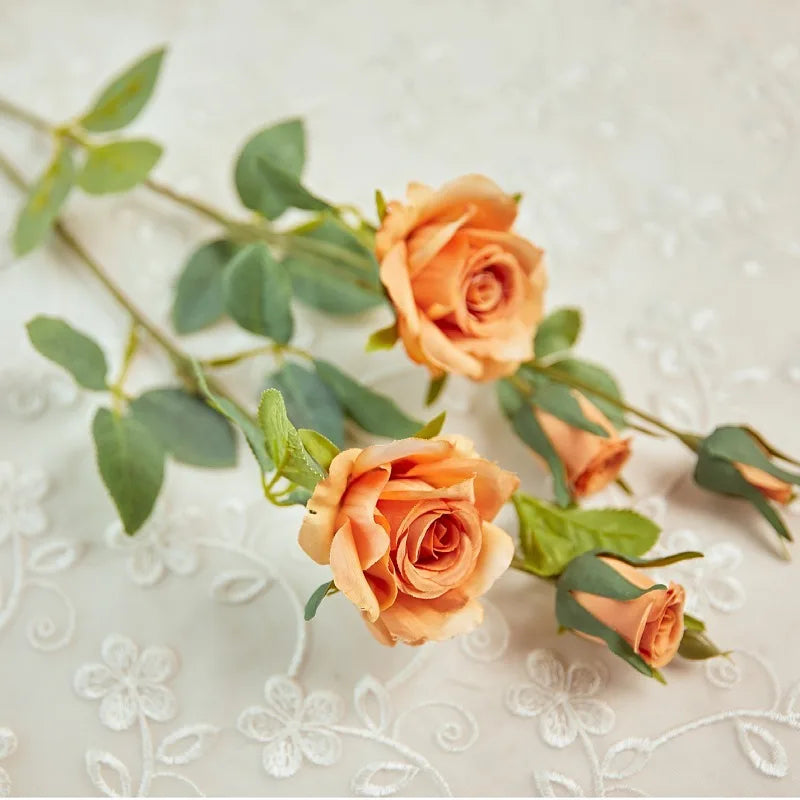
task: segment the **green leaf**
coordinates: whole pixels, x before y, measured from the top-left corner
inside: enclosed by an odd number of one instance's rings
[[[149,517],[162,485],[164,466],[164,450],[143,424],[131,417],[119,416],[104,408],[99,408],[95,415],[92,428],[98,467],[102,478],[117,508],[126,533],[134,534]]]
[[[201,245],[189,258],[178,280],[172,311],[172,320],[176,331],[180,334],[186,334],[198,331],[216,322],[223,316],[225,308],[223,278],[225,269],[238,251],[238,245],[228,240],[217,240]]]
[[[795,474],[784,469],[772,462],[749,432],[743,428],[735,426],[722,426],[714,430],[701,444],[701,448],[713,457],[734,462],[740,462],[760,469],[780,480],[795,484],[800,486],[800,474]]]
[[[534,343],[535,358],[540,359],[570,349],[578,339],[581,327],[581,314],[578,308],[562,308],[551,313],[541,322],[536,332]]]
[[[164,388],[147,391],[130,403],[130,413],[150,431],[170,454],[180,462],[200,467],[219,468],[234,466],[236,462],[236,442],[232,428],[227,419],[198,397],[178,388]]]
[[[519,492],[511,496],[520,522],[520,542],[526,565],[536,574],[547,577],[560,574],[571,560],[582,553],[600,548],[635,556],[644,554],[656,543],[661,529],[652,521],[628,509],[563,509]]]
[[[322,199],[315,196],[304,187],[297,177],[277,163],[267,158],[259,157],[256,161],[263,183],[261,189],[262,197],[267,193],[275,204],[283,204],[287,207],[311,211],[319,211],[332,210],[332,206]]]
[[[145,56],[112,81],[99,95],[91,108],[79,122],[87,130],[93,132],[105,132],[119,129],[130,123],[142,110],[152,95],[166,48],[159,48]]]
[[[397,341],[399,334],[396,320],[392,325],[373,332],[368,338],[365,349],[368,352],[391,349]]]
[[[703,488],[720,494],[742,498],[749,501],[769,523],[780,537],[792,541],[792,535],[781,517],[760,491],[749,483],[734,465],[727,460],[713,457],[704,446],[701,446],[693,475],[695,482]]]
[[[449,376],[446,372],[441,375],[430,379],[427,390],[425,400],[425,406],[427,407],[433,404],[438,399],[446,384]]]
[[[414,438],[425,439],[430,439],[438,436],[442,429],[446,418],[446,411],[444,411],[432,419],[414,434]]]
[[[695,617],[684,612],[684,625],[686,630],[701,631],[699,632],[705,631],[706,627],[704,622],[698,618]]]
[[[509,379],[502,379],[495,382],[495,387],[498,401],[502,411],[507,418],[512,419],[522,408],[527,406],[527,401],[525,395],[518,391]]]
[[[667,588],[661,584],[654,584],[646,589],[642,589],[629,581],[598,556],[617,558],[623,554],[594,550],[582,554],[571,560],[559,579],[558,585],[572,591],[577,590],[608,598],[624,601],[636,599],[651,591]],[[631,558],[619,558],[630,564]]]
[[[376,211],[379,222],[382,222],[385,217],[387,212],[386,203],[384,196],[380,189],[375,189],[375,199]]]
[[[678,649],[678,655],[689,660],[703,660],[727,654],[720,650],[704,632],[692,628],[686,627]]]
[[[578,359],[568,358],[552,363],[549,369],[572,378],[622,403],[623,398],[620,388],[612,375],[603,368],[595,364]],[[618,430],[622,430],[627,426],[623,410],[616,404],[590,391],[580,389],[581,393],[586,397],[601,411]]]
[[[326,217],[311,230],[292,236],[289,245],[289,252],[282,262],[290,276],[294,294],[304,303],[320,310],[337,315],[356,314],[386,302],[378,272],[378,265],[373,254],[350,232],[330,217]]]
[[[254,333],[271,338],[278,343],[285,344],[292,338],[293,322],[290,305],[291,297],[291,285],[285,270],[273,258],[264,243],[256,243],[248,246],[237,254],[226,269],[223,280],[226,307],[228,312],[240,326]]]
[[[25,203],[18,216],[13,235],[13,248],[16,255],[21,256],[31,251],[42,242],[52,226],[75,181],[75,167],[70,149],[60,144],[51,162],[45,171],[31,187]]]
[[[259,159],[279,166],[286,175],[299,179],[305,162],[305,134],[302,119],[290,119],[259,131],[248,140],[239,154],[235,168],[235,181],[237,190],[244,205],[272,220],[280,216],[290,205],[285,198],[275,193],[274,188],[266,182],[259,165]]]
[[[107,389],[107,365],[104,353],[95,341],[73,328],[61,319],[40,315],[27,323],[27,331],[31,342],[38,352],[70,372],[79,385],[90,390],[101,391]]]
[[[298,428],[310,428],[318,431],[340,447],[344,446],[345,437],[344,426],[344,413],[335,394],[320,378],[316,373],[294,362],[288,362],[267,378],[266,388],[277,388],[282,394],[290,421]]]
[[[662,567],[685,561],[704,557],[704,553],[697,551],[684,551],[663,556],[648,558],[643,558],[615,552],[602,551],[597,553],[599,555],[605,555],[616,558],[627,563],[632,566],[639,567]]]
[[[292,504],[306,506],[308,501],[312,495],[310,491],[300,488],[295,488],[290,493],[280,499],[283,504],[291,505]]]
[[[539,384],[535,389],[530,402],[573,427],[607,439],[609,434],[602,426],[587,419],[582,410],[576,397],[570,389],[566,386],[548,382]]]
[[[306,489],[313,490],[317,483],[325,477],[324,472],[308,455],[296,428],[289,421],[281,393],[275,389],[268,389],[262,393],[258,414],[259,425],[263,434],[269,454],[280,475]]]
[[[377,435],[397,439],[413,436],[423,427],[423,423],[408,416],[398,408],[392,400],[371,390],[355,381],[329,362],[314,360],[317,373],[323,382],[329,386],[350,418],[366,431]]]
[[[747,431],[770,455],[794,465],[800,467],[800,461],[777,449],[771,444],[758,432],[754,429],[748,426],[742,426],[743,430]]]
[[[323,469],[328,470],[332,461],[340,451],[337,446],[322,434],[315,430],[303,428],[299,428],[298,432],[304,447],[308,453]]]
[[[102,194],[127,191],[143,181],[161,157],[163,152],[161,146],[149,140],[139,139],[112,142],[104,145],[93,146],[88,149],[88,157],[78,177],[78,183],[83,190],[91,194]]]
[[[271,472],[274,466],[267,452],[263,435],[259,427],[248,414],[230,399],[220,396],[210,389],[202,369],[195,360],[191,361],[193,376],[199,389],[210,405],[234,423],[242,432],[260,468],[262,475]]]
[[[320,585],[312,594],[306,604],[304,614],[304,619],[308,622],[314,618],[321,603],[328,593],[335,585],[332,580]]]
[[[553,478],[555,499],[558,504],[563,507],[570,505],[573,499],[567,480],[564,464],[544,431],[528,405],[522,405],[511,418],[512,425],[516,433],[521,440],[544,459],[548,466]]]

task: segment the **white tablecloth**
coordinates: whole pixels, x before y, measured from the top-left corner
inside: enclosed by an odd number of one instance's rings
[[[690,483],[688,456],[673,444],[637,438],[628,477],[638,506],[662,523],[667,547],[699,547],[706,561],[673,570],[719,644],[736,651],[732,662],[677,663],[667,670],[668,688],[644,679],[600,648],[555,632],[552,588],[510,573],[490,592],[485,626],[467,638],[419,649],[379,647],[341,595],[326,601],[312,624],[302,622],[302,604],[327,573],[300,553],[295,540],[301,509],[275,510],[264,502],[246,449],[236,470],[208,472],[170,464],[159,510],[135,540],[119,543],[114,512],[97,475],[87,423],[101,397],[79,391],[27,344],[24,322],[39,312],[61,315],[102,342],[116,367],[127,335],[124,316],[83,267],[56,245],[19,260],[0,256],[0,472],[0,548],[0,784],[15,794],[381,794],[800,794],[798,564],[781,561],[770,530],[749,508],[704,494]],[[695,430],[744,419],[798,454],[800,209],[800,14],[794,0],[627,1],[341,2],[6,0],[0,27],[0,92],[56,120],[78,112],[107,77],[159,42],[171,46],[156,97],[132,129],[166,144],[157,177],[233,211],[231,161],[247,134],[268,122],[299,113],[306,118],[311,143],[307,181],[320,195],[369,207],[375,186],[396,197],[410,179],[436,184],[465,172],[482,171],[524,197],[518,228],[549,252],[549,305],[580,304],[587,313],[581,353],[614,368],[631,399]],[[72,198],[66,213],[70,224],[137,301],[166,326],[174,279],[187,253],[214,229],[142,190],[110,199]],[[346,367],[419,414],[426,376],[397,350],[386,356],[363,353],[363,338],[388,318],[380,311],[346,324],[298,308],[300,343]],[[448,430],[472,435],[485,454],[518,471],[529,492],[549,492],[546,477],[502,422],[489,389],[453,379],[435,409],[449,408]],[[31,176],[46,159],[46,140],[2,119],[0,147]],[[282,719],[282,744],[306,752],[294,775],[280,779],[258,736],[259,722]],[[225,325],[186,341],[196,355],[227,353],[253,340]],[[167,383],[170,370],[156,349],[147,346],[134,365],[132,388]],[[224,374],[242,398],[254,399],[271,364],[266,358]],[[119,665],[130,682],[92,690],[105,662]],[[536,707],[529,687],[549,671],[557,674],[549,700]],[[3,227],[9,226],[20,197],[3,181],[0,198]],[[127,685],[138,685],[138,706],[125,703]],[[631,502],[610,490],[597,503]],[[796,510],[788,524],[800,534]]]

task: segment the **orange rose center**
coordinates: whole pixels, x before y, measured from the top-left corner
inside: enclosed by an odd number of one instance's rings
[[[502,302],[504,294],[503,283],[495,268],[489,267],[472,276],[469,281],[466,296],[466,300],[469,311],[475,314],[487,313],[495,309]]]

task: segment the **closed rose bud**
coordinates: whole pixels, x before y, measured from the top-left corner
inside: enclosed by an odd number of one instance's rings
[[[510,535],[490,522],[518,485],[518,477],[477,456],[470,441],[462,437],[441,437],[432,440],[410,439],[341,452],[332,461],[327,478],[318,484],[307,505],[308,511],[299,535],[300,546],[316,562],[330,565],[335,585],[360,609],[372,633],[381,642],[392,646],[397,640],[413,644],[448,638],[475,628],[484,614],[478,599],[509,566],[515,549]]]
[[[536,418],[559,456],[566,470],[567,482],[574,496],[581,497],[597,492],[616,479],[630,456],[630,443],[628,439],[622,439],[606,416],[584,396],[577,392],[573,392],[585,418],[606,430],[609,435],[605,437],[577,428],[538,407],[535,412]]]
[[[680,584],[670,583],[667,588],[649,591],[632,600],[622,600],[600,596],[577,590],[571,591],[575,600],[597,619],[620,635],[649,666],[659,668],[670,662],[677,653],[684,631],[684,616],[685,590]],[[639,589],[649,589],[657,582],[636,568],[615,558],[604,556],[599,558]]]
[[[517,202],[486,177],[472,174],[446,183],[438,191],[418,183],[409,184],[406,203],[391,202],[376,237],[376,255],[380,263],[380,277],[396,311],[399,335],[411,360],[427,366],[433,375],[460,374],[481,382],[512,374],[521,363],[533,357],[533,335],[541,315],[545,276],[542,251],[510,230],[517,214]]]
[[[767,498],[784,505],[789,503],[793,495],[792,485],[785,481],[779,479],[756,467],[740,463],[734,461],[734,465],[746,480]]]

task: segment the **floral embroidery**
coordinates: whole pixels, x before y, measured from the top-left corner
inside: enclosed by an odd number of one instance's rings
[[[106,541],[111,548],[129,552],[127,570],[133,581],[140,586],[152,586],[159,582],[167,572],[182,576],[193,574],[199,566],[199,556],[196,540],[198,524],[202,516],[198,508],[189,508],[167,513],[164,505],[156,507],[150,518],[134,537],[126,536],[119,519],[112,523],[106,531]]]
[[[102,648],[103,663],[91,663],[81,666],[75,675],[74,686],[77,693],[83,698],[92,700],[101,699],[99,714],[101,722],[110,729],[117,731],[129,729],[141,715],[161,723],[174,717],[177,711],[177,703],[171,690],[161,684],[173,677],[177,670],[177,659],[173,651],[165,647],[153,646],[147,647],[140,655],[137,647],[129,638],[113,633],[103,641]]]
[[[682,529],[666,533],[657,547],[652,551],[653,555],[664,554],[689,550],[704,552],[704,558],[684,561],[653,573],[654,578],[663,581],[667,576],[683,585],[687,593],[686,612],[701,616],[710,608],[724,612],[732,612],[742,608],[746,600],[745,590],[738,579],[728,574],[741,565],[742,555],[740,548],[732,543],[720,542],[705,546],[692,530]]]
[[[18,534],[28,537],[38,536],[46,530],[47,518],[39,503],[47,491],[47,477],[39,470],[26,470],[18,472],[10,462],[0,462],[0,545],[4,543],[9,537]]]
[[[17,749],[17,740],[15,734],[9,728],[0,728],[0,761],[11,755]],[[11,787],[11,781],[8,772],[2,767],[0,767],[0,797],[6,797],[10,795]]]
[[[336,763],[342,754],[340,737],[330,729],[343,717],[343,702],[339,696],[327,691],[315,691],[304,698],[303,690],[295,681],[283,676],[271,676],[265,684],[266,705],[246,708],[238,718],[238,729],[248,738],[263,743],[263,766],[272,777],[289,777],[297,772],[305,758],[314,764],[326,766]]]
[[[603,685],[603,680],[599,672],[594,666],[576,661],[566,669],[558,656],[549,650],[538,649],[530,653],[527,659],[527,670],[532,682],[511,686],[506,695],[506,703],[510,711],[519,716],[540,718],[539,724],[541,736],[548,745],[560,748],[570,745],[582,731],[590,734],[601,735],[607,734],[614,725],[615,717],[613,710],[604,702],[594,698]]]

